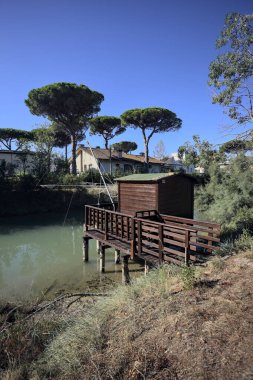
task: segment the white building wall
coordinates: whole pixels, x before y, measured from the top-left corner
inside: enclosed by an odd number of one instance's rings
[[[14,165],[14,171],[17,172],[23,170],[23,165],[21,161],[20,162],[20,158],[22,154],[17,152],[8,152],[10,153],[0,151],[0,162],[4,160],[7,163],[5,164],[9,164]],[[30,173],[33,167],[33,155],[28,154],[27,158],[26,167],[26,172]]]
[[[77,168],[78,173],[84,172],[90,169],[98,169],[97,162],[93,156],[85,151],[79,151],[76,158]],[[132,162],[128,160],[124,160],[120,159],[117,162],[114,158],[111,162],[112,172],[120,171],[123,172],[125,171],[125,165],[129,165],[134,169],[132,170],[136,170],[144,165],[140,162]],[[109,159],[103,160],[105,159],[99,159],[98,162],[100,166],[100,171],[110,173],[110,163]],[[161,170],[161,165],[157,165],[149,164],[149,173],[159,173]],[[82,154],[82,159],[81,157]]]

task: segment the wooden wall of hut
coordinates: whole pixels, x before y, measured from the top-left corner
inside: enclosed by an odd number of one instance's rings
[[[189,218],[193,218],[194,192],[194,184],[195,180],[191,177],[186,175],[170,173],[158,173],[154,174],[139,174],[118,178],[118,190],[119,212],[131,215],[135,215],[136,211],[153,210],[157,210],[159,213]]]

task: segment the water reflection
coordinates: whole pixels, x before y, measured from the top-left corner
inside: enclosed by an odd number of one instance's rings
[[[97,256],[95,248],[95,242],[91,240],[90,259],[88,263],[83,264],[82,257],[82,216],[79,212],[69,216],[63,226],[64,214],[47,214],[31,216],[7,218],[0,220],[0,291],[2,296],[7,296],[13,294],[19,297],[30,292],[34,294],[38,293],[44,288],[49,286],[56,281],[58,287],[73,287],[76,289],[87,285],[92,279],[99,280],[100,276],[97,271]],[[116,281],[120,281],[120,266],[114,266],[114,255],[113,251],[107,250],[106,257],[106,276],[111,276]],[[135,265],[135,269],[139,267]]]

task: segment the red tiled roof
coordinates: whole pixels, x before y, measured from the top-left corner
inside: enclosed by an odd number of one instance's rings
[[[112,150],[111,156],[112,160],[123,160],[136,161],[142,163],[144,163],[144,156],[139,155],[127,154],[123,152],[122,153],[122,158],[118,157],[118,153]],[[97,148],[92,148],[93,153],[96,158],[100,160],[109,160],[110,158],[110,153],[109,149]],[[151,157],[149,157],[149,162],[153,164],[163,164],[163,162],[155,158]],[[80,147],[77,149],[77,153],[81,150],[82,150],[90,154],[92,154],[90,148],[88,147]]]

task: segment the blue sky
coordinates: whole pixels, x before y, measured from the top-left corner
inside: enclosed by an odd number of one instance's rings
[[[46,120],[31,115],[24,101],[30,90],[55,82],[72,82],[85,85],[104,94],[105,100],[102,104],[100,115],[118,115],[129,109],[155,106],[168,108],[184,121],[181,131],[157,135],[152,138],[150,145],[151,155],[159,139],[163,139],[168,153],[174,151],[194,134],[198,134],[216,145],[231,138],[224,129],[232,122],[224,115],[222,107],[211,103],[212,90],[207,85],[209,64],[219,53],[215,48],[215,42],[224,24],[225,15],[230,12],[252,13],[253,7],[252,0],[93,0],[21,0],[0,0],[0,127],[30,130]],[[143,151],[143,144],[140,131],[130,129],[124,134],[114,139],[111,143],[123,140],[135,141],[139,145],[137,152]],[[104,144],[101,137],[92,137],[88,139],[93,146]]]

